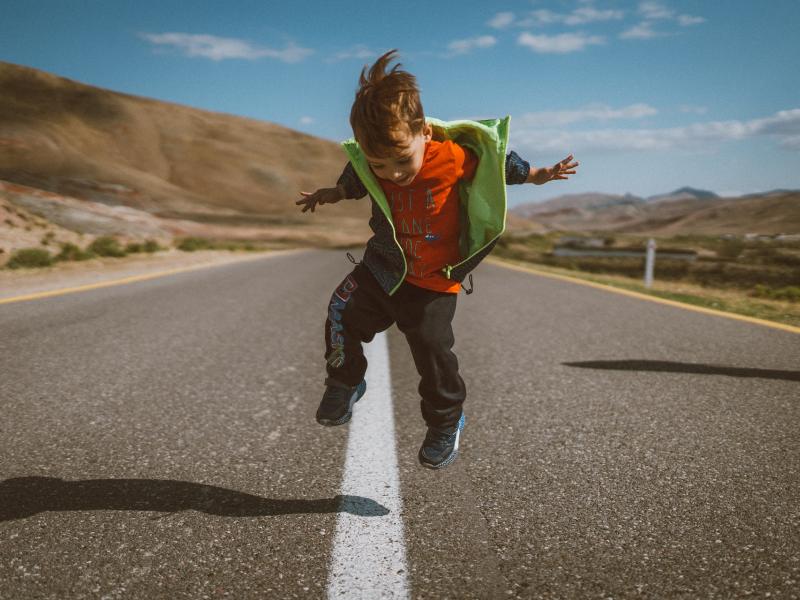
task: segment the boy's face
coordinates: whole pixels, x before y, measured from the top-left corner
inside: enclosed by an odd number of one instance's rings
[[[391,181],[397,185],[404,186],[411,184],[422,167],[426,145],[432,138],[432,127],[426,123],[421,133],[412,136],[405,125],[392,131],[392,137],[396,143],[389,155],[385,157],[365,156],[372,171],[379,178]]]

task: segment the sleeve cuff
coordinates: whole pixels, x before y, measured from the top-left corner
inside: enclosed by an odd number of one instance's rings
[[[506,157],[505,169],[506,183],[512,185],[525,183],[530,172],[530,164],[513,151],[511,151]]]

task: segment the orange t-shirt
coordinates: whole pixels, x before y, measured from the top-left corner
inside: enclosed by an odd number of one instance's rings
[[[377,178],[389,203],[398,241],[403,249],[408,267],[405,281],[420,287],[444,292],[459,293],[460,283],[447,278],[440,270],[448,264],[453,265],[461,261],[459,246],[459,196],[457,182],[461,179],[472,180],[479,160],[471,151],[449,140],[443,142],[431,141],[426,144],[423,165],[412,183],[406,186],[399,186],[388,180]]]

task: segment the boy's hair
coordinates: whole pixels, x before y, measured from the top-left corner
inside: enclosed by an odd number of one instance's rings
[[[379,57],[369,70],[368,77],[365,77],[366,65],[362,70],[354,102],[351,109],[350,120],[354,135],[362,149],[368,154],[378,157],[386,156],[398,144],[390,132],[399,126],[406,125],[411,136],[422,132],[425,122],[424,114],[415,77],[409,73],[398,68],[402,65],[397,64],[387,73],[385,69],[388,63],[395,58],[397,50],[393,49]]]

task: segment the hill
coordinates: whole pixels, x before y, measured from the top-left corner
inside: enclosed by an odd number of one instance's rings
[[[596,210],[612,206],[625,205],[634,205],[643,204],[646,200],[630,194],[622,195],[605,194],[597,192],[598,193],[570,194],[562,195],[546,201],[537,203],[528,203],[517,206],[510,211],[517,216],[525,218],[533,218],[539,215],[562,214],[582,214],[581,211],[587,211]]]
[[[163,220],[178,220],[217,227],[217,233],[240,235],[241,224],[255,229],[267,237],[274,236],[275,225],[282,225],[280,235],[315,243],[326,243],[329,233],[336,235],[336,243],[361,241],[368,236],[369,203],[345,202],[325,210],[302,214],[294,202],[301,191],[334,184],[347,159],[338,144],[267,122],[193,108],[103,89],[23,66],[0,62],[0,180],[10,183],[3,195],[11,203],[22,202],[18,185],[49,193],[50,204],[43,203],[41,194],[27,194],[28,204],[23,207],[58,224],[59,214],[47,208],[62,197],[87,201],[86,210],[101,206],[124,207]],[[66,227],[80,230],[74,217]]]
[[[648,197],[647,202],[666,202],[678,200],[691,200],[695,199],[700,200],[705,200],[719,198],[719,196],[713,192],[689,187],[683,187],[666,194],[662,194]]]
[[[715,234],[737,234],[755,233],[764,234],[800,233],[800,191],[781,190],[733,198],[721,198],[711,192],[689,188],[682,188],[668,194],[653,196],[645,199],[630,195],[585,194],[560,196],[545,202],[524,204],[509,211],[519,218],[535,220],[538,225],[548,230],[576,231],[601,231],[658,235]]]

